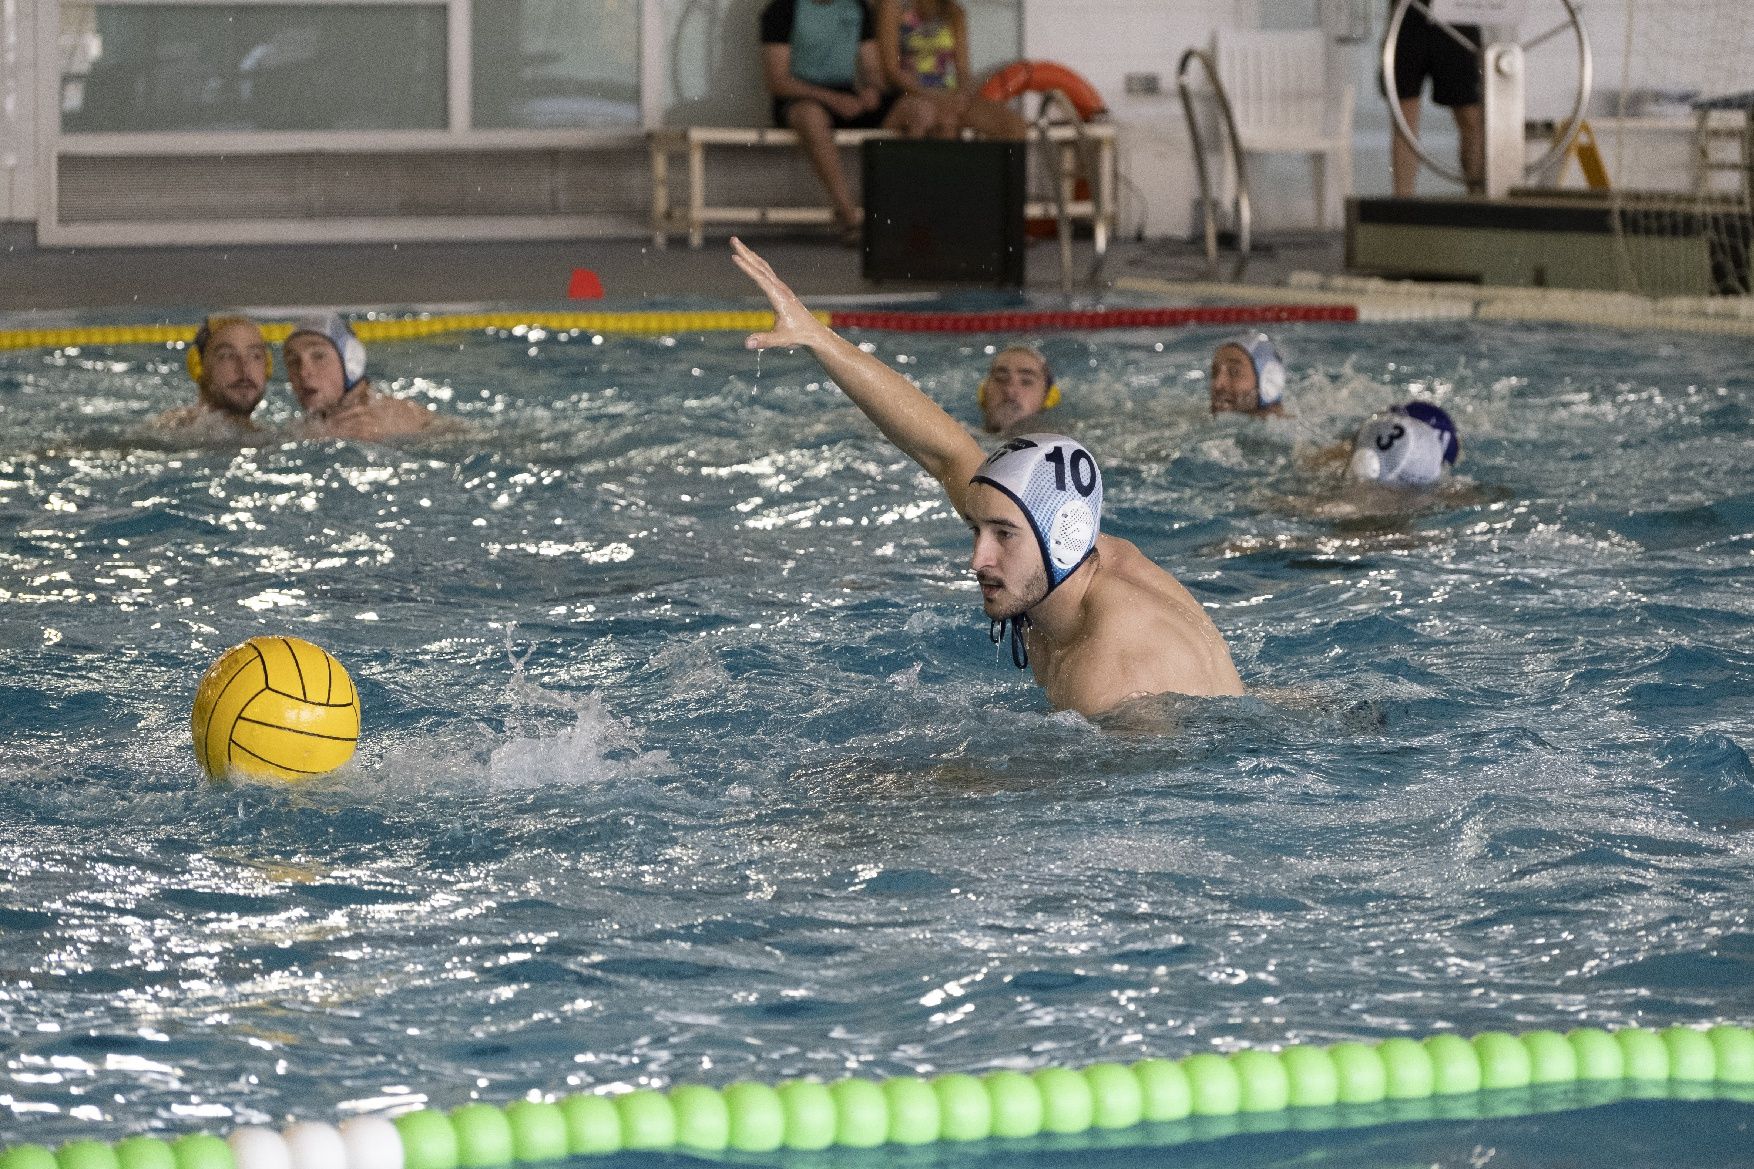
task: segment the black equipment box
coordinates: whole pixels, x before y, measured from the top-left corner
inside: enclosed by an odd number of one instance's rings
[[[974,282],[1021,288],[1025,281],[1025,144],[1017,142],[875,139],[863,144],[863,276],[870,280],[922,280],[942,282]]]

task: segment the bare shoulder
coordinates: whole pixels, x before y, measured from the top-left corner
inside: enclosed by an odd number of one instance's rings
[[[1243,688],[1223,636],[1201,604],[1174,576],[1153,562],[1128,541],[1104,535],[1097,544],[1101,569],[1086,601],[1092,643],[1105,647],[1105,655],[1117,668],[1110,672],[1128,690],[1111,695],[1116,702],[1142,694],[1170,692],[1202,696],[1243,694]]]
[[[348,418],[336,420],[329,430],[333,436],[373,442],[378,442],[421,434],[430,428],[438,416],[414,401],[383,394],[372,397],[368,406]]]
[[[462,419],[442,413],[409,399],[385,397],[379,400],[387,405],[393,404],[394,413],[384,415],[386,436],[419,436],[440,439],[473,433],[476,428]]]
[[[220,445],[248,441],[261,431],[251,421],[240,422],[218,411],[208,409],[198,403],[167,410],[147,420],[142,429],[144,434],[162,439]]]
[[[377,398],[374,404],[381,420],[394,423],[408,429],[424,429],[436,420],[437,414],[412,400],[386,395]]]
[[[204,411],[197,405],[186,405],[164,411],[148,420],[145,426],[154,430],[177,430],[189,428]]]

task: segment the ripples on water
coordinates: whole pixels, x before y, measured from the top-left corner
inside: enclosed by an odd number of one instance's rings
[[[1255,693],[1242,701],[1153,701],[1103,726],[1053,712],[987,641],[960,526],[926,477],[887,446],[801,356],[745,354],[736,336],[639,339],[496,334],[373,349],[384,378],[472,424],[471,437],[403,447],[271,442],[250,450],[162,449],[132,433],[139,418],[187,398],[176,353],[130,349],[0,354],[0,489],[9,533],[0,572],[6,657],[0,799],[0,1030],[8,1036],[0,1141],[276,1120],[568,1088],[1021,1067],[1414,1032],[1748,1019],[1754,1013],[1749,706],[1754,441],[1746,342],[1525,325],[1290,328],[1296,423],[1208,419],[1199,375],[1215,333],[1049,338],[1069,398],[1054,424],[1081,435],[1105,463],[1110,528],[1175,570],[1211,610]],[[318,640],[349,665],[364,698],[368,738],[348,772],[303,790],[206,784],[186,744],[194,681],[228,644],[278,631]],[[1465,481],[1399,514],[1340,492],[1318,451],[1411,390],[1436,397],[1462,428]],[[870,336],[875,348],[967,420],[986,340]]]

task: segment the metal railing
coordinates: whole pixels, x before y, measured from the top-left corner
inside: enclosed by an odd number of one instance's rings
[[[1232,211],[1237,257],[1230,279],[1240,279],[1246,270],[1251,244],[1252,216],[1245,159],[1228,95],[1219,77],[1215,62],[1208,51],[1195,47],[1184,52],[1178,65],[1177,82],[1192,145],[1201,195],[1205,251],[1209,274],[1216,278],[1220,272],[1218,211],[1207,163],[1207,153],[1195,109],[1196,98],[1188,82],[1189,65],[1197,60],[1205,72],[1224,133],[1225,162],[1235,176],[1235,197]]]
[[[1101,180],[1097,170],[1099,164],[1094,147],[1085,131],[1086,123],[1066,94],[1057,88],[1041,92],[1041,101],[1033,126],[1040,132],[1040,141],[1048,143],[1047,128],[1055,124],[1071,125],[1074,133],[1070,149],[1058,148],[1052,151],[1050,181],[1060,253],[1060,283],[1063,292],[1071,292],[1074,286],[1072,248],[1072,217],[1068,205],[1078,173],[1085,175],[1094,192]],[[1099,281],[1107,250],[1098,242],[1092,265],[1081,282],[1092,286]],[[1099,205],[1091,216],[1099,242],[1104,234],[1096,221],[1103,213]]]

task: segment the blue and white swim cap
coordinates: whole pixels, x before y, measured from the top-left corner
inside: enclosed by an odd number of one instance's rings
[[[1459,456],[1459,441],[1454,423],[1446,412],[1431,403],[1414,401],[1368,418],[1354,439],[1350,470],[1355,478],[1389,486],[1426,487],[1438,481],[1445,465],[1453,465]]]
[[[345,320],[336,313],[305,316],[294,321],[287,340],[302,333],[314,334],[329,340],[340,357],[344,374],[344,390],[351,390],[365,377],[366,352],[363,344]]]
[[[1259,331],[1226,339],[1219,347],[1235,346],[1247,354],[1255,370],[1257,382],[1257,409],[1268,409],[1282,401],[1287,378],[1286,369],[1281,355],[1274,343],[1265,333]]]
[[[1050,591],[1070,576],[1092,554],[1099,531],[1102,500],[1101,474],[1093,457],[1079,442],[1057,433],[1032,433],[1012,438],[987,458],[970,481],[994,487],[1019,506],[1036,536],[1046,570]]]

